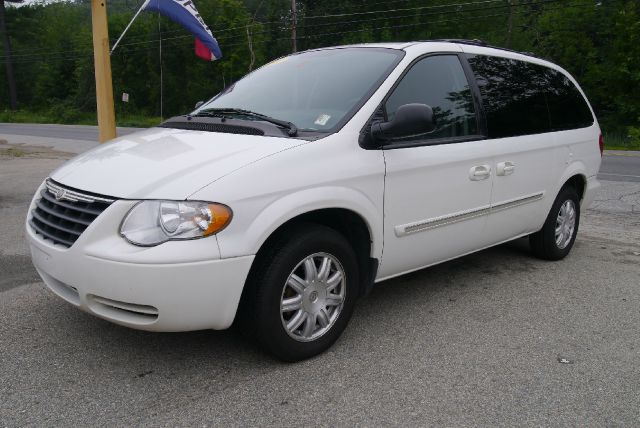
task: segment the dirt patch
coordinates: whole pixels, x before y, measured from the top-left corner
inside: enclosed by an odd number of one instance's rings
[[[58,159],[70,159],[76,155],[73,153],[58,151],[50,147],[34,146],[26,144],[9,144],[5,139],[0,139],[0,160],[8,160],[18,158]]]

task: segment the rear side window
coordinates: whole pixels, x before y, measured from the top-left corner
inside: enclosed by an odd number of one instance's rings
[[[545,72],[546,68],[532,64],[507,58],[471,55],[468,60],[476,76],[486,114],[489,138],[499,138],[530,134],[550,132],[549,114],[545,97],[545,92],[549,82]]]
[[[473,100],[467,79],[459,59],[456,55],[437,55],[424,58],[414,64],[402,79],[389,97],[385,105],[388,120],[392,120],[399,106],[411,103],[419,103],[428,105],[433,109],[436,128],[435,130],[418,138],[412,137],[411,140],[429,140],[462,137],[478,134],[475,110]]]
[[[551,129],[555,131],[573,129],[587,127],[592,125],[594,121],[593,116],[584,98],[571,80],[561,72],[551,69],[546,69],[548,77],[549,83],[547,91],[547,99],[550,115]]]
[[[561,72],[537,64],[506,58],[477,55],[471,55],[467,57],[476,77],[487,118],[489,138],[500,138],[587,127],[593,123],[593,118],[584,98],[573,83]]]

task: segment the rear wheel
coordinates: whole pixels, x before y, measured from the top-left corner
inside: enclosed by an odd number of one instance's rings
[[[271,246],[261,257],[252,273],[245,301],[244,315],[250,317],[247,324],[263,347],[278,358],[287,361],[296,361],[317,355],[331,346],[344,330],[351,316],[358,293],[358,270],[355,252],[345,238],[333,229],[320,225],[307,224],[296,227]]]
[[[579,198],[575,189],[571,186],[565,186],[558,195],[550,211],[542,229],[534,234],[530,235],[530,242],[533,252],[538,257],[547,260],[559,260],[565,257],[570,251],[575,241],[579,225],[580,209]]]

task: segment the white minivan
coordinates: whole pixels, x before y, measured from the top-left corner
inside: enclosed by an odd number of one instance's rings
[[[116,139],[67,162],[42,183],[31,204],[26,222],[33,262],[46,285],[58,296],[84,311],[123,326],[150,331],[180,331],[227,328],[237,319],[267,350],[283,360],[294,361],[315,355],[330,347],[346,327],[356,302],[377,282],[528,235],[534,255],[555,261],[568,255],[577,235],[580,213],[594,198],[603,145],[599,126],[588,103],[574,79],[563,68],[535,57],[488,46],[478,41],[442,40],[425,42],[358,45],[312,50],[277,59],[239,80],[188,115],[174,117],[156,127]]]

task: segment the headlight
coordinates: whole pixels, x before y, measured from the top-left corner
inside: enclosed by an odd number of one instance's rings
[[[205,237],[219,232],[230,222],[232,215],[231,209],[224,205],[197,201],[162,201],[155,200],[140,202],[133,207],[124,218],[120,231],[121,235],[132,244],[143,246],[154,246],[172,240],[185,240]]]

